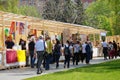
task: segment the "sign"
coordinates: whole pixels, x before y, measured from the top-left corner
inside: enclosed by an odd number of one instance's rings
[[[106,33],[105,32],[101,32],[100,35],[102,36],[106,36]]]

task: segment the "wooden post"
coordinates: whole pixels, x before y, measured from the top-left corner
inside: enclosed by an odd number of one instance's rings
[[[14,24],[15,28],[15,44],[17,43],[17,39],[16,38],[17,38],[16,34],[17,36],[16,29],[16,20],[15,22],[15,26]]]
[[[4,29],[5,29],[4,17],[2,15],[2,21],[3,29],[2,27],[3,31],[2,29],[3,34],[2,38],[3,36],[3,50],[5,50],[5,33]]]

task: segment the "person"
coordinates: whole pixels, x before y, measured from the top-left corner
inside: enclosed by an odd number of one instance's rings
[[[87,42],[87,44],[85,48],[86,52],[86,64],[89,64],[91,57],[91,46],[90,48],[91,44],[90,42]]]
[[[120,46],[118,42],[117,45],[117,55],[120,56]]]
[[[7,49],[12,49],[13,45],[14,47],[14,41],[13,43],[12,38],[8,37],[7,37],[7,41],[6,39],[5,44]]]
[[[71,55],[70,50],[70,44],[68,40],[67,40],[65,45],[64,48],[64,54],[65,58],[64,63],[64,68],[66,68],[66,62],[67,64],[67,68],[69,68],[70,64],[70,59]]]
[[[116,59],[117,57],[117,45],[115,41],[113,39],[113,47],[115,51],[114,55]]]
[[[29,66],[29,55],[26,50],[26,41],[21,38],[19,42],[19,45],[21,45],[21,49],[24,50],[25,50],[26,58],[26,67]]]
[[[91,50],[90,51],[90,59],[94,58],[93,57],[93,46],[91,42],[89,40],[89,45]]]
[[[108,45],[108,51],[109,59],[113,59],[114,57],[115,50],[113,48],[113,43],[110,41]]]
[[[54,47],[54,51],[53,49],[55,57],[56,67],[57,69],[59,66],[59,61],[61,53],[61,47],[60,42],[57,38],[56,41],[56,43]]]
[[[47,44],[46,43],[43,39],[43,36],[40,36],[39,39],[35,44],[35,49],[36,53],[33,53],[36,55],[37,52],[37,74],[41,74],[42,72],[41,66],[43,59],[44,52],[46,47],[47,49]]]
[[[30,56],[30,58],[31,68],[34,68],[34,64],[35,60],[34,53],[35,45],[34,38],[32,38],[28,44],[28,49]]]
[[[46,62],[45,66],[45,70],[49,70],[50,66],[49,65],[52,60],[51,61],[52,57],[52,51],[53,45],[49,36],[48,36],[46,41],[47,45],[47,47],[46,51],[48,55],[45,57],[45,62]]]
[[[73,66],[76,61],[76,65],[78,65],[79,59],[79,54],[80,48],[79,41],[77,41],[73,46],[74,53],[73,60]]]
[[[102,44],[104,57],[104,60],[107,60],[108,52],[108,46],[107,41],[106,43],[104,39],[102,43]]]
[[[86,48],[85,50],[87,43],[88,42],[86,42],[82,44],[82,51],[81,60],[82,64],[85,59],[86,57]]]

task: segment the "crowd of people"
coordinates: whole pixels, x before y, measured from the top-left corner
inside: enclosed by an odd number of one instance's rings
[[[117,56],[120,56],[120,48],[119,43],[115,43],[117,42],[113,41],[114,42],[110,41],[108,43],[104,41],[106,40],[103,40],[102,45],[103,49],[104,59],[105,60],[117,58]]]
[[[63,55],[64,57],[64,68],[69,68],[70,66],[71,65],[78,65],[80,61],[82,63],[90,64],[90,61],[93,57],[93,46],[91,42],[89,41],[84,42],[76,41],[71,41],[67,40],[64,44],[60,42],[56,37],[56,40],[54,41],[53,42],[49,36],[48,36],[44,39],[43,35],[42,37],[41,35],[40,37],[36,39],[34,38],[30,38],[28,44],[26,40],[20,39],[19,44],[20,45],[22,50],[26,50],[26,66],[29,66],[29,58],[30,60],[30,64],[31,68],[34,68],[35,66],[35,62],[37,59],[37,65],[36,63],[37,70],[37,74],[41,74],[42,72],[41,64],[42,65],[43,63],[43,68],[44,66],[45,70],[49,70],[50,68],[50,64],[56,63],[56,68],[60,68],[59,67],[60,56]],[[102,44],[104,57],[105,60],[110,59],[117,58],[118,55],[120,55],[120,49],[119,42],[117,45],[115,41],[107,43],[107,42],[104,41],[100,44]],[[7,39],[5,43],[7,48],[9,49],[10,48],[11,50],[14,45],[14,42],[9,38]],[[70,64],[71,62],[72,64]]]
[[[90,41],[89,41],[82,43],[79,41],[74,42],[67,40],[66,43],[62,44],[56,37],[56,39],[53,43],[50,38],[51,37],[46,37],[46,39],[43,39],[43,36],[40,36],[35,43],[34,39],[30,39],[32,40],[28,43],[28,50],[30,54],[31,62],[30,60],[31,68],[34,68],[34,63],[36,58],[37,60],[37,74],[43,73],[42,72],[41,66],[43,62],[43,68],[44,66],[45,70],[49,70],[50,69],[50,65],[51,63],[55,63],[56,64],[56,68],[60,68],[59,67],[60,56],[63,55],[64,57],[64,66],[62,67],[67,68],[71,67],[70,66],[70,62],[71,60],[73,64],[71,65],[78,65],[79,62],[86,62],[84,63],[89,64],[91,59],[92,59],[93,47]]]

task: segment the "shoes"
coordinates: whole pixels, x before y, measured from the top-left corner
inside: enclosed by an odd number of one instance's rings
[[[48,70],[50,69],[46,69],[44,70]]]
[[[42,69],[40,72],[38,70],[37,74],[41,74],[42,73]]]

